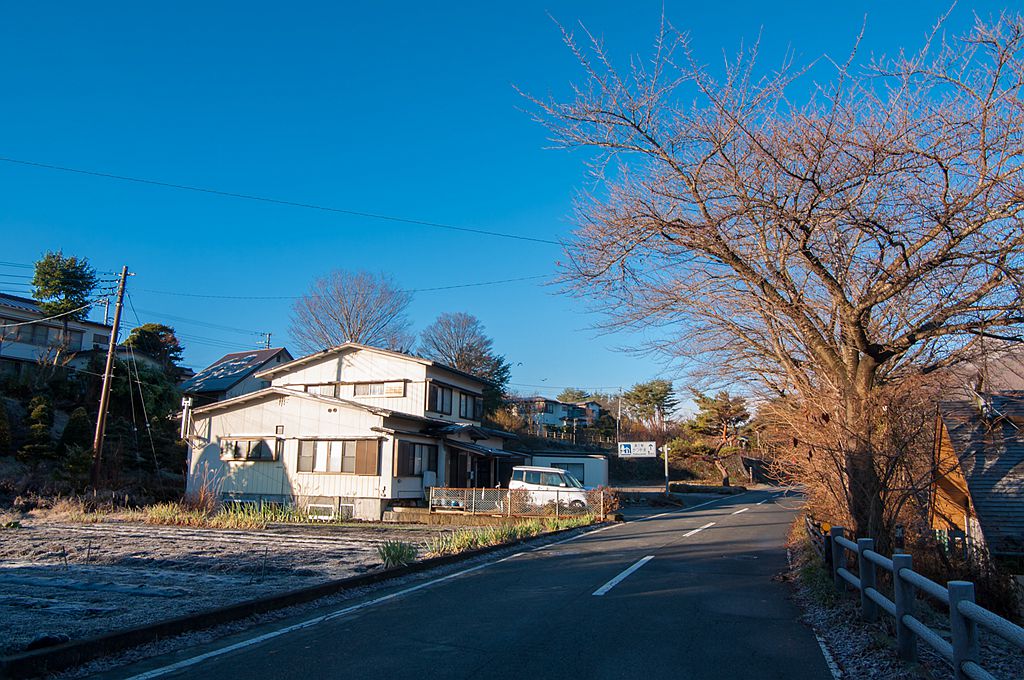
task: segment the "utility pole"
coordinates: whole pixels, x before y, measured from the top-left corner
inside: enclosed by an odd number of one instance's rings
[[[93,464],[91,474],[91,482],[94,488],[99,484],[104,439],[112,376],[121,314],[128,270],[126,265],[122,268],[118,288],[113,321],[106,360],[101,391],[99,408],[93,445]]]
[[[264,332],[259,335],[264,336],[264,346],[267,350],[271,348],[271,337],[272,333],[268,332]]]

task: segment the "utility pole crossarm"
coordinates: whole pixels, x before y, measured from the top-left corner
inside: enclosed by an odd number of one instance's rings
[[[122,269],[120,276],[117,294],[112,328],[107,353],[93,445],[93,464],[91,474],[91,482],[94,489],[98,486],[100,478],[102,455],[110,393],[113,368],[126,283],[128,268],[126,264]]]

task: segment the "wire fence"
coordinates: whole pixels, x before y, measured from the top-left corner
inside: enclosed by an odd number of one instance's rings
[[[974,583],[965,581],[951,581],[943,586],[914,571],[912,555],[897,553],[888,558],[874,551],[874,539],[862,538],[855,541],[846,538],[845,527],[824,527],[808,518],[805,525],[812,544],[828,567],[836,590],[841,595],[851,588],[859,593],[862,620],[873,623],[883,613],[895,619],[898,656],[907,661],[917,660],[917,643],[922,640],[949,663],[957,680],[996,680],[994,676],[983,668],[980,656],[979,627],[1024,650],[1024,629],[975,603]],[[919,593],[948,607],[950,641],[946,639],[914,614]],[[880,590],[878,580],[879,569],[891,575],[891,598]]]
[[[604,489],[589,491],[578,489],[564,490],[560,489],[540,490],[490,488],[465,488],[431,487],[430,492],[429,507],[431,512],[445,512],[496,516],[537,517],[571,517],[591,514],[604,519],[607,507]]]

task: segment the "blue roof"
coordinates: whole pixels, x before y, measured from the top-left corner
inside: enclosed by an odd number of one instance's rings
[[[209,393],[226,391],[250,375],[254,373],[279,354],[282,354],[281,361],[290,361],[292,357],[285,348],[273,348],[233,353],[226,355],[213,364],[199,372],[181,385],[180,389],[186,393]]]

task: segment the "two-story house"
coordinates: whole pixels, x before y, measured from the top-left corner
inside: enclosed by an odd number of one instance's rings
[[[205,484],[226,499],[264,501],[301,506],[330,506],[333,513],[378,521],[389,506],[419,503],[431,486],[490,487],[507,483],[513,465],[523,462],[523,455],[502,450],[511,434],[482,427],[482,393],[487,381],[430,360],[351,343],[258,370],[254,377],[270,382],[262,389],[183,412],[183,429],[190,444],[188,490],[194,493]]]
[[[58,352],[68,359],[78,353],[95,349],[106,350],[110,340],[111,326],[86,320],[80,321],[69,319],[66,324],[60,319],[43,320],[48,316],[40,310],[38,300],[0,293],[0,372],[20,375],[34,365],[56,359]]]

